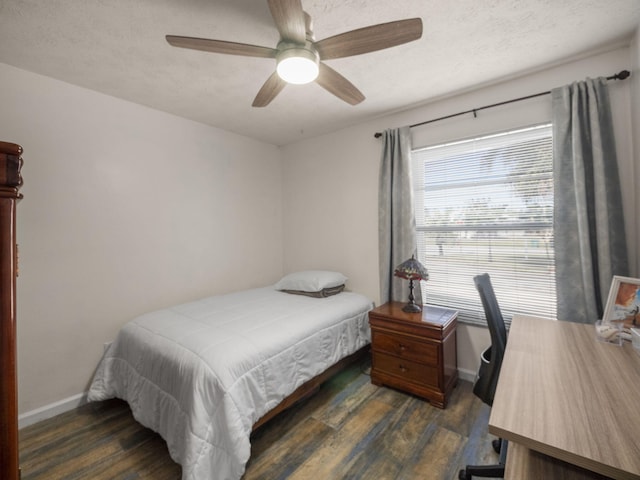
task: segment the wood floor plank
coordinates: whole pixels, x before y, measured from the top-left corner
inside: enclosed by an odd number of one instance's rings
[[[352,413],[356,409],[377,391],[378,387],[374,386],[368,381],[368,377],[363,376],[359,379],[355,380],[336,395],[321,409],[314,413],[314,417],[323,422],[335,428],[339,428]]]
[[[347,470],[350,462],[367,444],[375,434],[393,414],[393,410],[386,404],[372,400],[360,406],[359,413],[353,416],[344,424],[340,430],[336,430],[329,440],[321,445],[312,456],[290,475],[289,479],[298,480],[339,478],[341,469]]]
[[[387,404],[394,408],[398,408],[409,398],[415,398],[405,393],[391,388],[383,387],[376,387],[375,393],[375,397],[377,400]],[[424,400],[420,400],[424,403],[427,402]]]
[[[148,434],[145,440],[138,444],[120,452],[116,455],[102,463],[100,468],[93,468],[91,472],[91,478],[97,480],[107,480],[131,478],[131,472],[136,472],[136,479],[171,480],[180,480],[182,472],[180,466],[170,460],[165,442],[157,435],[147,429]],[[165,453],[161,457],[159,453]]]
[[[101,424],[99,428],[87,428],[80,430],[68,430],[59,434],[58,438],[52,439],[49,444],[30,450],[22,451],[21,456],[22,479],[29,479],[47,478],[48,472],[58,472],[65,465],[73,463],[75,469],[81,468],[85,464],[89,465],[99,458],[121,450],[121,446],[117,442],[118,437],[137,430],[140,428],[124,411],[122,416],[114,417],[119,420]]]
[[[417,451],[418,455],[411,463],[412,467],[404,471],[398,480],[410,480],[422,478],[427,478],[435,480],[448,480],[454,477],[458,470],[458,458],[460,450],[464,443],[465,438],[459,434],[450,430],[437,426],[434,432],[431,436],[426,448]]]
[[[481,402],[478,398],[473,395],[472,388],[472,384],[468,382],[459,382],[459,384],[453,391],[451,395],[450,403],[446,409],[439,411],[438,424],[444,427],[468,436],[475,422],[481,408],[486,408],[488,413],[488,407]]]
[[[403,395],[404,403],[396,408],[396,413],[385,429],[380,431],[376,437],[368,447],[366,454],[362,454],[346,473],[348,478],[377,478],[376,475],[393,479],[397,478],[410,462],[414,452],[421,449],[427,442],[427,438],[430,437],[429,428],[440,411],[422,399],[411,396]]]
[[[44,422],[40,422],[20,430],[20,449],[24,454],[43,446],[50,447],[52,443],[66,437],[71,432],[75,435],[81,434],[89,429],[102,428],[110,425],[128,421],[129,414],[126,408],[116,408],[123,406],[124,402],[117,400],[101,403],[85,405],[69,412],[64,413]]]
[[[415,404],[411,398],[405,398],[405,401],[400,408],[395,409],[393,415],[385,425],[377,431],[367,448],[359,451],[344,474],[345,478],[376,478],[376,477],[393,479],[397,477],[402,468],[408,454],[402,447],[401,442],[397,442],[399,436],[405,436],[399,432],[406,424]]]
[[[301,422],[309,417],[320,418],[327,415],[327,411],[336,403],[335,397],[343,398],[343,392],[352,392],[364,384],[368,384],[368,377],[361,375],[357,368],[352,367],[332,378],[320,387],[319,391],[313,396],[302,401],[280,414],[276,422],[271,422],[252,433],[251,446],[252,457],[258,456],[271,445],[283,438]]]
[[[297,426],[284,441],[275,443],[259,457],[250,459],[243,480],[270,480],[285,479],[319,449],[327,437],[333,433],[333,429],[321,422],[309,417]]]

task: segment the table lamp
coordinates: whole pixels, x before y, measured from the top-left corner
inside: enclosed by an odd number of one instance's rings
[[[422,307],[415,303],[413,291],[414,287],[413,282],[415,280],[428,280],[429,277],[427,269],[412,255],[411,259],[406,260],[397,267],[394,272],[394,275],[401,278],[409,280],[409,296],[408,298],[409,302],[401,309],[405,312],[410,313],[418,313],[422,311]]]

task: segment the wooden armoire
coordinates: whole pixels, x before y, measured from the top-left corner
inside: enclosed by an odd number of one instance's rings
[[[16,204],[22,196],[19,192],[22,181],[20,170],[22,165],[22,148],[14,143],[0,142],[0,478],[4,480],[19,480],[18,427],[16,337],[16,285],[17,267],[16,220]]]

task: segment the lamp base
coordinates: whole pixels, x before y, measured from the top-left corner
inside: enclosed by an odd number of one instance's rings
[[[409,302],[401,309],[405,312],[410,313],[420,313],[422,310],[421,306],[415,303],[415,298],[413,293],[414,287],[413,283],[413,279],[410,279],[409,284],[409,296],[408,298]]]
[[[405,312],[410,313],[419,313],[423,310],[422,309],[418,304],[412,303],[408,303],[401,309]]]

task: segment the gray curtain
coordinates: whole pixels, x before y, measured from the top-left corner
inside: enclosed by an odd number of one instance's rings
[[[392,300],[406,302],[408,298],[408,281],[393,276],[394,269],[401,263],[416,254],[415,224],[410,154],[411,150],[411,136],[409,126],[398,129],[388,129],[383,134],[383,148],[379,179],[379,247],[380,293],[381,304]],[[414,282],[414,295],[416,304],[422,304],[419,282]]]
[[[613,275],[628,275],[628,266],[621,193],[607,83],[605,77],[583,81],[552,90],[554,158],[554,234],[558,307],[558,319],[583,323],[593,323],[602,316]]]

